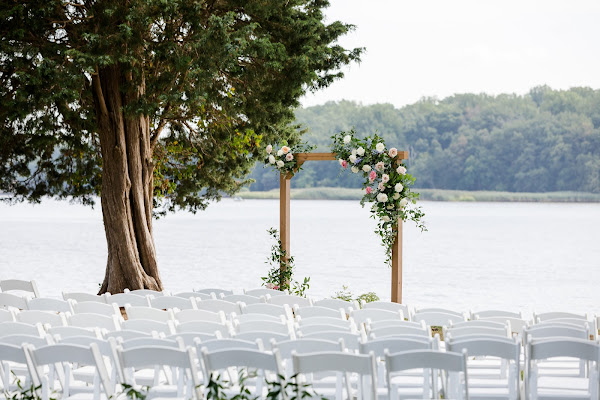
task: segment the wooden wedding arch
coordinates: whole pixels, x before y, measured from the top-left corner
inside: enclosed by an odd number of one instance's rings
[[[290,196],[291,180],[294,175],[292,172],[287,174],[280,174],[280,237],[282,249],[285,251],[286,257],[290,255]],[[395,241],[392,250],[391,283],[391,302],[402,303],[402,220],[399,218],[395,235]],[[305,161],[323,161],[336,160],[336,153],[298,153],[294,155],[297,162],[297,171]],[[402,160],[408,160],[409,155],[407,151],[398,151],[398,155],[397,159],[400,164]],[[285,268],[285,260],[283,260],[281,269]]]

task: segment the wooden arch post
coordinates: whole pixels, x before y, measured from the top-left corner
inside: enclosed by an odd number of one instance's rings
[[[281,269],[285,269],[290,253],[290,208],[291,180],[294,175],[290,173],[288,174],[280,174],[280,239],[282,248],[285,252],[285,258],[281,264]],[[402,303],[402,220],[399,218],[395,235],[395,241],[392,250],[391,293],[391,302]],[[295,153],[298,169],[305,161],[323,161],[336,160],[336,153]],[[408,151],[398,151],[398,163],[408,159]]]

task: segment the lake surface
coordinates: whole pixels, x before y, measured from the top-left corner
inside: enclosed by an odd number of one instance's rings
[[[421,233],[410,223],[404,224],[404,303],[420,306],[437,306],[461,310],[498,308],[525,311],[568,310],[576,312],[600,313],[600,204],[486,203],[460,203],[422,202],[429,231]],[[267,232],[270,227],[278,227],[278,200],[234,200],[226,199],[195,215],[181,212],[154,222],[155,238],[163,282],[167,290],[180,291],[204,287],[222,287],[237,290],[259,287],[268,267],[265,263],[273,243]],[[100,206],[95,209],[47,199],[40,205],[20,204],[12,206],[0,203],[0,278],[36,279],[43,296],[59,297],[61,290],[95,292],[104,275],[106,246]],[[310,296],[329,297],[346,285],[355,294],[374,291],[384,299],[390,299],[390,270],[384,263],[384,250],[374,232],[375,222],[357,201],[292,201],[291,253],[295,258],[295,277],[311,276]]]

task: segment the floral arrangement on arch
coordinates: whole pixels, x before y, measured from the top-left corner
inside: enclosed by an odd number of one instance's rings
[[[410,190],[416,179],[408,174],[406,167],[398,157],[398,150],[394,148],[387,148],[383,139],[377,135],[360,139],[355,136],[355,132],[351,129],[350,133],[342,132],[332,136],[333,143],[331,147],[343,169],[356,174],[362,174],[365,179],[363,186],[365,191],[360,203],[364,207],[365,203],[374,203],[371,209],[371,217],[379,221],[375,232],[382,238],[382,244],[386,249],[386,263],[391,264],[391,250],[395,240],[395,230],[399,219],[404,221],[411,220],[422,230],[426,230],[423,219],[424,214],[420,207],[415,206],[419,194]]]
[[[278,150],[273,145],[268,145],[266,148],[266,153],[265,164],[275,167],[281,174],[294,174],[299,169],[295,155],[297,153],[311,152],[315,147],[304,143],[300,143],[290,146],[289,147],[285,141]]]

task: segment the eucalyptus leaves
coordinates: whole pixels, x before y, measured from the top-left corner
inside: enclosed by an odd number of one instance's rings
[[[368,202],[372,202],[371,216],[378,221],[376,232],[382,239],[382,244],[386,249],[386,262],[391,264],[391,250],[395,240],[395,230],[399,219],[404,221],[411,220],[422,230],[426,230],[423,220],[424,213],[416,204],[419,194],[410,190],[416,179],[407,173],[406,165],[402,164],[396,148],[387,148],[383,139],[376,134],[362,139],[356,138],[353,130],[349,132],[340,132],[332,137],[333,143],[331,147],[337,158],[342,168],[356,174],[362,174],[365,179],[363,186],[365,193],[360,203],[364,206]]]

